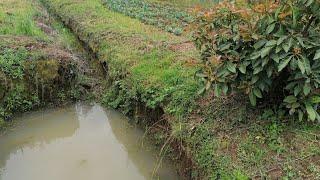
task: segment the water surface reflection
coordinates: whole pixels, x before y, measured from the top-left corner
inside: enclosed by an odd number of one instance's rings
[[[116,111],[106,110],[97,104],[91,105],[80,103],[69,107],[47,110],[26,114],[18,118],[21,122],[16,126],[14,130],[0,137],[0,179],[7,180],[89,180],[110,180],[115,179],[120,180],[151,179],[151,175],[156,162],[156,152],[152,150],[152,146],[145,141],[143,149],[141,146],[143,131],[130,124],[125,117]],[[157,174],[161,179],[179,179],[174,170],[169,162],[164,162],[162,167]]]

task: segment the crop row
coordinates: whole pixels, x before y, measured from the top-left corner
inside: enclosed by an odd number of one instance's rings
[[[147,2],[143,0],[104,0],[105,4],[108,8],[112,10],[140,20],[144,23],[156,26],[166,31],[174,34],[179,35],[184,31],[185,27],[193,21],[193,17],[185,11],[166,5],[158,3],[153,3]]]

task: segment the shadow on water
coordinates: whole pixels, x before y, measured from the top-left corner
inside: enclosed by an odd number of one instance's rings
[[[32,180],[42,179],[51,180],[96,179],[94,180],[105,179],[151,179],[151,175],[156,162],[156,152],[149,142],[144,142],[144,147],[141,146],[143,131],[133,125],[131,125],[125,117],[116,111],[106,110],[97,104],[89,105],[80,103],[69,107],[46,110],[27,114],[17,118],[20,122],[13,131],[7,133],[0,138],[0,179],[7,180],[13,180],[17,179]],[[160,179],[179,179],[170,163],[165,161],[157,174]]]

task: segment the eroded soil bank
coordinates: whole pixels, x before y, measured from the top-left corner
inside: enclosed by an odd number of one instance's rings
[[[62,104],[66,102],[81,99],[81,96],[87,92],[81,84],[89,69],[88,63],[76,47],[75,39],[69,31],[60,23],[51,18],[47,12],[41,6],[37,1],[24,1],[5,0],[0,3],[0,68],[0,124],[4,125],[3,121],[10,121],[13,115],[20,112],[24,112],[41,106]]]

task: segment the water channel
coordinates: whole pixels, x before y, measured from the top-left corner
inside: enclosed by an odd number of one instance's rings
[[[118,112],[106,109],[97,104],[92,104],[78,103],[67,107],[48,109],[24,114],[14,119],[17,123],[14,128],[0,137],[0,180],[130,180],[153,179],[162,179],[166,180],[175,179],[179,179],[170,161],[163,161],[161,166],[157,173],[153,173],[155,167],[157,163],[157,152],[153,146],[144,137],[144,132],[138,127],[130,123],[128,119]]]

